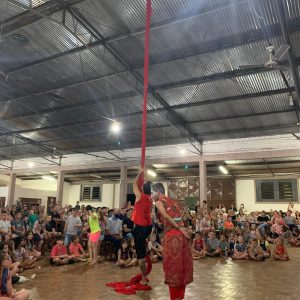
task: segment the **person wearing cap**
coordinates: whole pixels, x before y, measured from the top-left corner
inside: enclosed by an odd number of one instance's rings
[[[98,217],[97,213],[96,213],[92,207],[93,206],[88,205],[86,208],[87,211],[89,216],[88,218],[88,222],[90,230],[89,240],[88,242],[90,265],[95,265],[97,262],[97,255],[98,243],[101,233]]]
[[[147,287],[146,264],[145,259],[147,252],[147,245],[146,241],[147,237],[151,234],[152,230],[152,226],[151,211],[153,204],[151,197],[151,182],[149,181],[143,184],[142,188],[139,186],[140,178],[143,174],[145,170],[141,169],[138,174],[133,183],[133,189],[135,196],[135,203],[133,212],[132,216],[132,220],[134,223],[134,227],[132,231],[132,236],[133,234],[135,244],[137,257],[140,270],[141,271],[142,279],[140,283],[141,289],[145,289]]]

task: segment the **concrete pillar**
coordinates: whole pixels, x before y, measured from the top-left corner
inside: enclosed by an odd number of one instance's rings
[[[199,164],[199,181],[200,199],[201,203],[205,200],[206,202],[207,198],[207,179],[206,174],[207,176],[206,167],[206,162],[204,161],[200,161]]]
[[[127,197],[127,167],[125,166],[121,166],[120,183],[120,187],[119,202],[117,207],[115,208],[121,208],[125,206],[126,205]]]
[[[8,193],[8,200],[7,198],[6,205],[7,205],[11,207],[12,207],[13,204],[15,199],[14,200],[15,191],[16,177],[16,173],[11,173],[13,174],[10,174],[9,184]]]
[[[56,201],[56,202],[58,205],[62,205],[63,198],[64,182],[64,172],[59,170],[58,172],[57,183]]]

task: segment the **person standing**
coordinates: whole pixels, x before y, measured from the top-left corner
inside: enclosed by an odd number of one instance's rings
[[[97,258],[98,254],[97,251],[98,247],[98,243],[101,233],[98,216],[97,214],[89,204],[86,208],[87,211],[89,216],[88,218],[88,222],[90,230],[89,240],[88,242],[90,265],[94,265],[97,264]]]
[[[170,299],[173,300],[184,299],[185,290],[187,285],[193,282],[193,267],[191,229],[183,227],[183,221],[181,218],[182,214],[178,202],[165,196],[165,190],[162,183],[155,183],[152,187],[152,198],[154,201],[159,214],[159,218],[164,225],[165,237],[163,252],[163,267],[165,274],[165,282],[169,287]]]
[[[64,241],[64,245],[68,248],[69,244],[70,246],[72,236],[73,236],[77,235],[82,225],[81,219],[79,218],[77,209],[73,208],[72,211],[72,213],[67,219],[64,226],[65,237]]]
[[[133,234],[134,240],[138,262],[139,267],[141,272],[142,278],[140,285],[140,289],[146,289],[147,285],[146,264],[145,258],[147,254],[147,245],[146,241],[147,237],[151,234],[152,230],[152,226],[151,211],[153,204],[151,197],[151,182],[149,181],[143,184],[142,190],[139,186],[139,182],[144,170],[141,168],[138,174],[133,183],[133,190],[136,198],[133,212],[132,216],[132,220],[134,223],[134,227],[131,233]],[[137,290],[139,287],[136,287]]]

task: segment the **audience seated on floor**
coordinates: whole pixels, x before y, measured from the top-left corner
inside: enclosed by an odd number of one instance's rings
[[[293,204],[289,204],[285,213],[275,208],[269,212],[261,211],[247,212],[242,204],[238,210],[232,205],[228,211],[222,203],[215,209],[209,208],[206,202],[196,204],[195,208],[196,212],[192,211],[186,207],[183,211],[182,219],[185,225],[194,231],[192,250],[193,259],[198,260],[207,257],[214,259],[220,256],[224,259],[263,261],[271,256],[275,260],[285,261],[290,259],[285,243],[296,247],[300,247],[300,214],[295,208]],[[81,263],[86,261],[88,257],[86,250],[89,236],[89,229],[86,209],[84,205],[68,206],[63,207],[56,205],[47,209],[41,206],[30,207],[19,203],[11,208],[7,207],[1,210],[0,217],[0,257],[12,275],[9,284],[14,284],[22,281],[22,276],[16,275],[25,270],[36,267],[42,257],[49,257],[52,265],[63,265],[76,262]],[[94,209],[97,213],[101,230],[97,251],[100,257],[107,243],[116,254],[117,266],[125,268],[137,265],[136,251],[131,232],[134,225],[131,218],[133,208],[131,204],[124,208],[117,208],[99,207]],[[151,215],[153,232],[148,238],[148,249],[152,262],[156,262],[163,258],[163,247],[164,241],[163,226],[159,221],[153,208]]]

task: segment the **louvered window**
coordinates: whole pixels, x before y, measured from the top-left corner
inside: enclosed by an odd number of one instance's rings
[[[283,180],[256,180],[256,190],[257,202],[298,202],[297,191],[297,179],[285,179]]]
[[[100,186],[84,185],[82,185],[81,188],[81,201],[100,201],[101,199],[101,190]]]

